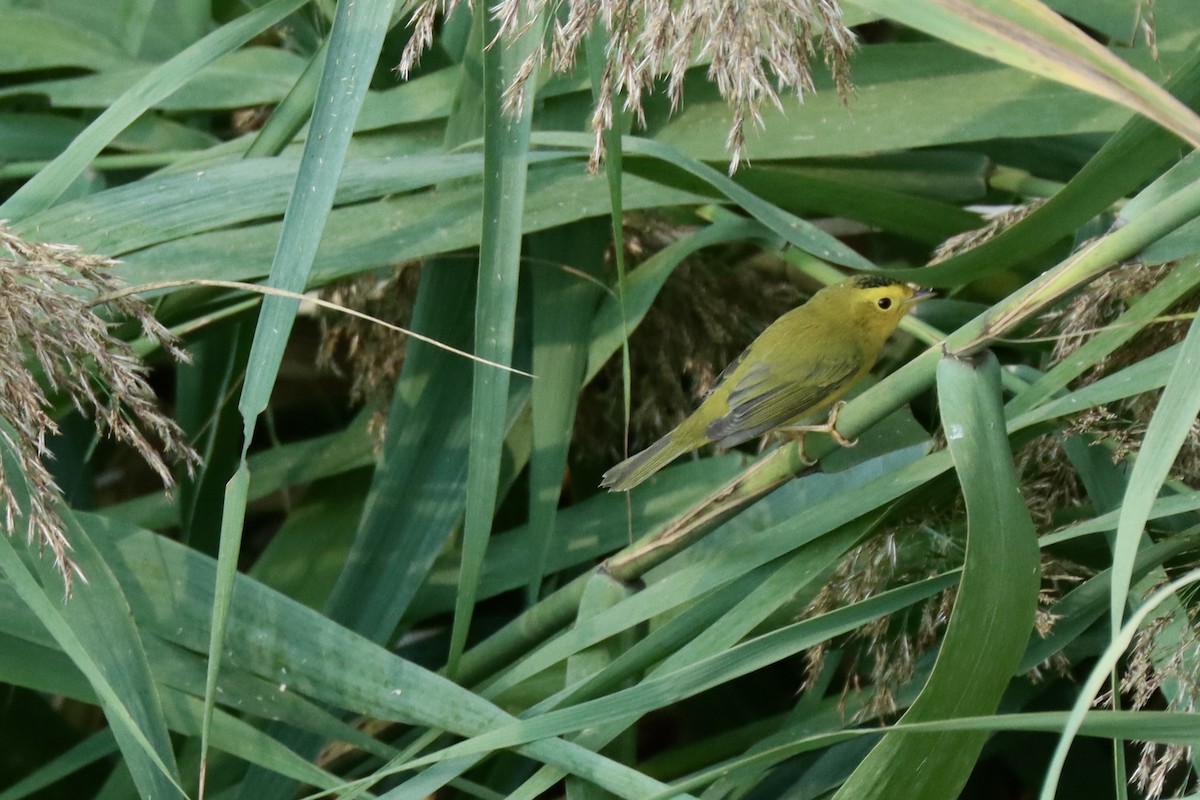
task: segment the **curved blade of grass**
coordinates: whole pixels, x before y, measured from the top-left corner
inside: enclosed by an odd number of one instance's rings
[[[957,234],[980,227],[983,223],[978,215],[953,205],[885,188],[870,186],[839,177],[827,177],[819,171],[800,166],[774,168],[750,167],[741,169],[735,177],[737,181],[760,196],[776,198],[777,205],[791,213],[848,218],[934,246]],[[984,194],[981,180],[977,199]]]
[[[234,50],[305,4],[309,0],[273,0],[222,26],[160,66],[132,87],[113,103],[51,163],[0,205],[0,217],[19,220],[52,205],[111,140],[158,101],[170,95],[190,80],[201,67]]]
[[[874,265],[851,248],[812,224],[789,213],[768,202],[719,171],[685,154],[676,148],[653,140],[629,136],[621,139],[623,154],[645,156],[663,161],[696,177],[739,206],[790,244],[819,258],[854,269],[875,270]],[[530,140],[536,144],[590,150],[593,141],[587,135],[558,132],[535,133]]]
[[[1090,710],[1103,685],[1110,679],[1121,657],[1148,616],[1164,602],[1177,602],[1176,593],[1200,581],[1200,570],[1193,570],[1161,588],[1148,598],[1119,630],[1092,669],[1087,680],[1081,688],[1072,710],[1062,725],[1062,733],[1047,771],[1038,800],[1054,800],[1057,788],[1070,745],[1087,717],[1098,714]],[[1123,726],[1116,733],[1117,738],[1155,738],[1139,736]],[[1136,712],[1136,719],[1141,720],[1148,716],[1146,712]],[[1194,737],[1194,727],[1187,731]]]
[[[1119,199],[1157,176],[1162,168],[1178,158],[1179,144],[1175,137],[1144,117],[1136,117],[1125,124],[1067,184],[1044,204],[1018,223],[979,246],[936,265],[910,270],[897,270],[895,274],[924,285],[953,286],[978,277],[1002,265],[1018,263],[1073,234],[1077,228]],[[1166,89],[1191,106],[1200,101],[1200,53],[1195,53],[1167,82]]]
[[[271,287],[299,293],[305,287],[334,197],[356,118],[361,107],[390,21],[394,0],[378,0],[372,3],[339,4],[331,33],[327,67],[323,70],[309,138],[284,219],[268,282]],[[225,645],[226,622],[235,579],[249,482],[246,456],[258,417],[267,407],[298,306],[297,300],[271,295],[263,300],[248,360],[248,372],[238,404],[243,421],[242,464],[227,486],[220,536],[220,552],[214,593],[201,754],[202,783],[217,678]]]
[[[1200,120],[1192,111],[1144,75],[1125,64],[1089,36],[1035,0],[854,0],[854,3],[955,44],[994,59],[1117,102],[1149,118],[1196,147],[1200,145]]]
[[[507,365],[512,359],[530,131],[532,120],[534,81],[525,82],[524,95],[516,112],[505,111],[504,95],[525,58],[540,44],[541,27],[534,19],[522,19],[529,26],[520,37],[501,46],[490,46],[484,50],[484,153],[483,228],[481,237],[475,319],[475,354],[494,362]],[[470,447],[468,457],[462,569],[447,660],[447,674],[454,677],[466,643],[498,494],[501,450],[506,433],[510,372],[475,363],[473,378]],[[493,41],[501,27],[482,2],[476,12],[486,18],[486,41]]]
[[[311,57],[307,66],[287,95],[273,108],[269,117],[245,150],[243,158],[251,158],[278,155],[304,127],[310,116],[319,88],[320,78],[327,61],[329,40],[325,39]]]
[[[348,629],[240,574],[235,579],[225,643],[230,668],[286,681],[288,689],[350,713],[450,731],[463,736],[477,735],[516,721],[490,702],[352,632]],[[187,648],[202,651],[206,648],[215,562],[173,541],[87,514],[85,523],[105,558],[121,581],[139,622],[154,633]],[[520,753],[598,783],[621,797],[637,800],[665,790],[664,784],[569,742],[551,739],[521,746]]]
[[[1182,445],[1200,413],[1200,317],[1192,322],[1178,355],[1175,366],[1159,401],[1142,442],[1121,506],[1116,538],[1113,544],[1113,573],[1110,615],[1114,639],[1121,629],[1138,548],[1151,507],[1156,499]]]
[[[943,424],[967,505],[967,551],[955,606],[929,682],[900,723],[942,719],[994,712],[1029,641],[1039,586],[1039,558],[1034,528],[1022,498],[1012,464],[1001,402],[1000,374],[997,360],[988,352],[976,364],[947,356],[937,365],[938,391]],[[913,800],[956,799],[971,772],[986,737],[955,734],[915,735],[891,731],[867,756],[834,797],[838,800],[903,797]]]
[[[70,748],[54,759],[14,783],[6,789],[0,792],[0,800],[21,800],[67,777],[97,761],[109,757],[119,751],[112,729],[106,728],[89,735],[76,745]]]

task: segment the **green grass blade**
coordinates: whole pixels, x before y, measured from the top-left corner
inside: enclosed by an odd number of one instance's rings
[[[49,165],[0,205],[0,217],[19,220],[52,205],[111,140],[154,104],[184,86],[201,67],[232,51],[305,4],[308,0],[272,0],[266,4],[220,27],[156,69],[132,87],[113,103]]]
[[[268,283],[272,287],[294,292],[304,291],[335,195],[356,118],[360,109],[390,20],[394,0],[377,0],[373,3],[340,6],[331,34],[327,68],[323,71],[309,137],[284,218]],[[238,405],[247,421],[246,440],[250,438],[253,421],[266,407],[298,305],[295,299],[269,296],[263,301],[250,358],[251,369]]]
[[[1095,665],[1081,689],[1070,713],[1061,725],[1061,735],[1048,768],[1038,800],[1054,800],[1068,751],[1074,738],[1082,729],[1085,719],[1098,713],[1089,711],[1104,684],[1110,680],[1119,660],[1146,619],[1164,602],[1177,602],[1176,592],[1187,589],[1200,581],[1200,570],[1193,570],[1167,584],[1146,599],[1114,636]],[[1141,737],[1126,724],[1114,731],[1116,738],[1136,738],[1158,739],[1158,736]],[[1138,712],[1137,719],[1144,720],[1149,716],[1146,712]],[[1194,727],[1187,732],[1194,738]]]
[[[612,234],[613,257],[616,270],[616,298],[619,315],[623,412],[624,416],[623,453],[628,456],[628,437],[632,400],[631,364],[628,343],[630,328],[626,309],[628,282],[625,248],[623,201],[623,160],[622,135],[628,131],[631,116],[616,102],[612,102],[612,123],[601,133],[605,154],[603,167],[608,185],[611,211],[609,218]],[[612,94],[612,86],[605,87],[610,40],[604,27],[597,19],[585,42],[587,68],[593,103],[600,103],[606,92]]]
[[[245,514],[250,474],[243,457],[241,465],[227,483],[223,499],[218,558],[212,606],[201,734],[200,793],[204,792],[207,751],[210,742],[213,713],[216,703],[217,684],[220,673],[230,606],[237,572],[238,556]]]
[[[1062,189],[1022,221],[980,245],[937,265],[896,273],[924,285],[950,286],[985,274],[1001,265],[1016,264],[1073,235],[1075,230],[1118,200],[1157,176],[1162,168],[1178,159],[1179,142],[1171,134],[1142,116],[1127,121]],[[1165,87],[1190,105],[1200,102],[1200,53],[1196,53],[1178,69]]]
[[[569,658],[566,667],[566,684],[570,685],[588,679],[611,664],[629,647],[636,643],[637,633],[631,630],[617,637],[576,654]],[[579,613],[581,618],[611,607],[637,589],[618,582],[607,574],[597,572],[590,577],[579,606]],[[566,791],[568,800],[610,800],[611,796],[593,784],[573,777],[566,777]],[[617,758],[623,763],[632,763],[636,756],[636,739],[627,733],[615,747],[611,746],[605,750],[606,754]],[[617,728],[604,738],[611,739],[621,731]]]
[[[119,583],[106,571],[104,561],[94,557],[91,545],[75,525],[71,529],[77,544],[75,556],[84,567],[93,571],[96,588],[84,587],[73,602],[55,601],[26,565],[9,535],[0,535],[0,570],[20,597],[88,681],[102,705],[139,791],[150,797],[187,797],[181,785],[159,703],[140,644],[123,601],[116,603],[120,598]],[[4,460],[7,481],[19,480],[22,473],[0,437],[0,455]],[[43,579],[59,580],[53,568],[38,552],[28,554],[43,574]]]
[[[529,145],[533,105],[533,81],[527,82],[518,111],[505,110],[504,95],[524,60],[540,44],[541,26],[531,18],[521,22],[530,26],[518,39],[484,50],[484,167],[483,216],[475,318],[475,354],[495,363],[508,364],[512,358]],[[462,570],[447,660],[447,674],[455,675],[465,646],[476,599],[477,586],[490,533],[498,492],[500,457],[506,430],[510,372],[475,362],[473,376],[470,448],[468,458]],[[488,19],[485,29],[489,43],[499,32],[499,24],[481,3],[476,12]]]
[[[422,342],[411,342],[390,409],[382,460],[375,469],[354,542],[326,608],[327,615],[377,643],[387,641],[418,590],[436,556],[462,518],[471,368],[467,361]],[[469,346],[474,271],[464,264],[437,264],[436,269],[423,271],[413,314],[412,329],[452,345]]]
[[[373,3],[339,5],[331,33],[326,69],[322,71],[312,123],[294,188],[287,207],[268,282],[271,287],[300,293],[306,285],[335,195],[356,119],[364,100],[391,17],[394,0],[378,0]],[[258,417],[267,407],[298,306],[298,300],[268,295],[261,307],[238,407],[244,421],[241,466],[227,488],[220,535],[221,543],[213,605],[201,756],[204,764],[221,657],[224,650],[228,609],[236,574],[249,481],[246,456]]]
[[[285,98],[274,107],[269,118],[246,149],[244,158],[253,158],[279,154],[303,128],[310,116],[319,88],[321,75],[327,62],[329,40],[325,39],[312,55],[306,68]]]
[[[707,184],[722,195],[742,207],[745,211],[792,245],[819,258],[854,269],[875,270],[874,265],[851,248],[814,225],[791,214],[770,203],[722,173],[693,158],[676,148],[650,139],[628,136],[622,138],[622,150],[625,155],[647,156],[678,168]],[[587,135],[566,133],[538,133],[531,138],[534,143],[552,146],[590,149],[591,139]]]
[[[601,698],[506,726],[409,763],[407,767],[412,768],[447,759],[514,746],[613,722],[628,724],[641,715],[770,665],[863,624],[929,597],[953,583],[958,575],[951,573],[890,590],[864,601],[765,634],[724,652]]]
[[[1192,322],[1178,355],[1175,366],[1159,401],[1142,442],[1122,503],[1116,538],[1113,544],[1113,575],[1110,614],[1114,637],[1121,628],[1138,548],[1147,518],[1180,449],[1200,412],[1200,317]]]
[[[1160,124],[1194,146],[1200,146],[1200,118],[1141,73],[1129,67],[1084,32],[1034,0],[855,0],[855,4],[882,14],[970,50],[1125,105]]]
[[[603,289],[587,277],[600,281],[610,226],[601,221],[584,221],[528,238],[533,301],[533,373],[539,376],[532,386],[533,446],[529,467],[529,528],[533,531],[531,569],[526,590],[527,601],[531,606],[538,598],[555,529],[572,429],[587,362],[590,329]]]
[[[34,772],[25,776],[0,793],[0,800],[22,800],[102,758],[106,758],[119,751],[111,727],[91,734],[50,762],[40,767]]]
[[[901,723],[935,720],[994,712],[1016,669],[1031,632],[1039,585],[1039,561],[1035,532],[1017,484],[1004,425],[998,362],[986,352],[977,364],[945,356],[938,367],[939,402],[949,447],[967,505],[967,554],[956,603],[932,674],[918,699],[902,718]],[[834,798],[888,798],[900,796],[914,799],[957,798],[977,759],[986,737],[950,734],[922,736],[891,732],[872,750],[838,792]]]

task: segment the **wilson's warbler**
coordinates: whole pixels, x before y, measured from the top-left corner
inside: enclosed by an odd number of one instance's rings
[[[778,318],[724,370],[701,405],[675,429],[649,447],[606,471],[600,485],[614,491],[629,491],[680,455],[712,442],[728,448],[777,429],[799,435],[814,431],[827,432],[842,445],[850,445],[835,429],[839,399],[872,368],[882,348],[905,314],[918,302],[934,295],[912,284],[877,275],[861,275],[824,288],[799,307]],[[837,402],[825,425],[798,426],[799,421]]]

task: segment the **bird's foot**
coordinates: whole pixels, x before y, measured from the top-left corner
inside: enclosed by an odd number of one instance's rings
[[[840,446],[849,448],[857,446],[858,440],[850,440],[844,437],[837,429],[837,417],[842,408],[846,405],[846,401],[838,401],[832,408],[826,422],[819,424],[790,426],[779,430],[778,433],[798,443],[799,456],[802,463],[806,465],[811,465],[817,462],[805,456],[804,447],[804,440],[806,435],[810,433],[823,433],[828,435]]]

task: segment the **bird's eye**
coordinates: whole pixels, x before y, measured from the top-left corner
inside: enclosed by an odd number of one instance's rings
[[[888,310],[892,305],[892,300],[887,297],[882,297],[877,302],[878,307],[882,310]]]

